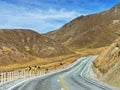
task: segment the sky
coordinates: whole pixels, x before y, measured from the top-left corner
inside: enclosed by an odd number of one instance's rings
[[[86,15],[100,12],[109,9],[115,5],[120,2],[119,0],[0,0],[0,29],[31,29],[35,31],[40,33],[44,33],[58,29],[66,23],[77,17],[82,15]]]

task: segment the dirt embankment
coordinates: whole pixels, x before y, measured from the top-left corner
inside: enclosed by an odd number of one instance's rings
[[[120,38],[118,38],[114,43],[109,46],[111,47],[109,47],[104,50],[103,51],[99,56],[93,63],[93,68],[99,79],[105,82],[106,83],[107,83],[116,87],[119,87],[120,89]]]

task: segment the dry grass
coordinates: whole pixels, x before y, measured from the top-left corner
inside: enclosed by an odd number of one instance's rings
[[[74,51],[76,54],[72,54],[57,56],[56,57],[44,58],[32,57],[32,59],[30,58],[32,60],[24,61],[23,60],[19,63],[13,63],[15,62],[8,64],[10,65],[1,65],[0,67],[0,71],[6,71],[10,70],[23,69],[28,67],[29,66],[40,66],[41,69],[47,69],[45,68],[54,69],[61,67],[61,65],[64,66],[68,65],[75,61],[79,58],[84,56],[95,55],[99,54],[105,47],[101,47],[103,48],[91,49],[84,48],[82,49],[78,49]]]
[[[71,48],[74,49],[77,54],[80,54],[84,56],[94,55],[98,55],[106,48],[108,47],[106,46],[107,47],[94,48],[81,48],[83,49],[75,48]]]
[[[72,54],[70,55],[60,56],[56,57],[46,58],[38,58],[34,57],[33,59],[35,60],[31,60],[28,64],[28,62],[24,62],[17,64],[12,64],[4,66],[0,66],[0,71],[5,71],[18,69],[23,68],[27,68],[29,66],[39,66],[43,69],[50,68],[52,69],[53,67],[54,69],[60,67],[62,63],[63,66],[65,66],[73,62],[81,56],[78,54]]]

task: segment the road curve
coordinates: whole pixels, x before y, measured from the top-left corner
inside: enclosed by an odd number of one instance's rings
[[[93,56],[89,56],[91,57],[87,57],[81,58],[72,64],[70,65],[66,68],[55,73],[52,73],[41,76],[35,77],[31,79],[28,79],[24,81],[22,81],[18,83],[17,83],[6,90],[116,90],[116,88],[111,87],[95,79],[94,78],[92,74],[91,75],[92,70],[90,69],[91,67],[90,68],[92,61],[97,57]]]

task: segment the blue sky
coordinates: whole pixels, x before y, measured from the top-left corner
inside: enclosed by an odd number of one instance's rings
[[[90,14],[100,12],[108,9],[115,5],[120,1],[118,0],[0,0],[0,28],[3,29],[14,29],[18,28],[27,29],[31,29],[36,31],[40,33],[45,33],[50,31],[55,30],[59,28],[66,23],[73,19],[77,17],[77,16]]]

